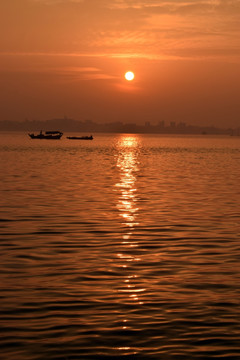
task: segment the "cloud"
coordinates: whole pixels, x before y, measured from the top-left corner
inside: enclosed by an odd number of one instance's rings
[[[126,0],[21,0],[21,5],[18,0],[2,0],[0,4],[0,48],[4,52],[53,54],[55,56],[59,54],[74,56],[113,56],[128,57],[162,58],[168,56],[181,57],[186,48],[185,54],[189,54],[191,47],[193,58],[197,53],[207,57],[211,53],[205,49],[222,49],[222,56],[233,56],[234,52],[238,56],[240,29],[239,17],[240,13],[240,0]],[[220,55],[221,51],[215,51]]]
[[[58,73],[58,75],[62,76],[67,77],[69,81],[73,81],[76,82],[80,80],[107,80],[116,78],[115,76],[105,73],[102,69],[94,67],[74,66],[62,66],[64,67],[56,68],[52,68],[48,70],[52,73]]]
[[[68,4],[69,5],[73,4],[83,6],[88,9],[89,7],[93,10],[97,8],[117,10],[128,10],[143,11],[147,13],[153,12],[164,13],[192,13],[197,11],[208,12],[216,11],[232,13],[233,10],[238,11],[240,10],[240,0],[166,0],[164,1],[154,0],[89,0],[29,0],[21,0],[23,2],[29,2],[50,5]],[[1,0],[3,1],[18,2],[19,0]]]
[[[26,53],[0,54],[0,73],[28,74],[35,76],[38,75],[45,75],[57,78],[60,81],[65,83],[76,82],[83,80],[99,80],[114,79],[117,77],[110,74],[100,67],[83,65],[79,66],[69,64],[79,61],[78,60],[85,64],[90,61],[91,57],[94,60],[94,56],[89,56],[86,60],[84,56],[79,56],[76,54],[68,54],[67,56],[64,54],[51,54],[45,53],[38,54]],[[58,58],[66,58],[62,66],[58,66]],[[44,58],[44,62],[40,61]]]
[[[187,9],[191,10],[195,8],[200,10],[200,8],[205,9],[212,8],[219,4],[220,0],[183,0],[185,1],[177,0],[170,0],[166,1],[150,0],[151,1],[143,0],[117,0],[115,1],[109,2],[109,7],[115,9],[113,8],[120,9],[137,9],[144,10],[149,12],[172,13],[178,12],[182,9]]]
[[[36,3],[40,3],[48,5],[52,5],[66,3],[82,3],[86,0],[29,0]]]

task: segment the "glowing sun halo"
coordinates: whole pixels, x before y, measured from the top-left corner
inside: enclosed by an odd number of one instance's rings
[[[129,71],[125,73],[125,79],[129,81],[132,81],[134,78],[134,73],[131,71]]]

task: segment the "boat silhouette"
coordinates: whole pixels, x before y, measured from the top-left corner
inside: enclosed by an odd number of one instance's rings
[[[93,140],[93,136],[92,135],[90,136],[80,136],[82,137],[75,136],[71,136],[67,137],[67,139],[74,140]]]
[[[61,139],[63,133],[59,131],[47,131],[44,133],[43,134],[42,129],[39,134],[35,135],[34,133],[30,133],[28,134],[31,139],[48,139],[52,140]]]

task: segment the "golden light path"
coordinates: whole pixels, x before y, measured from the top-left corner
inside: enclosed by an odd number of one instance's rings
[[[120,216],[123,218],[124,222],[130,229],[139,223],[135,223],[136,214],[138,210],[136,203],[136,192],[137,190],[135,186],[136,178],[135,174],[138,170],[137,161],[137,152],[138,140],[133,136],[122,136],[118,144],[119,156],[118,154],[117,165],[120,171],[120,182],[115,185],[120,191],[119,201],[118,202],[117,207],[120,212]],[[129,236],[124,235],[124,239]]]
[[[138,171],[138,158],[139,138],[136,136],[125,135],[120,137],[117,148],[118,148],[117,166],[119,170],[120,177],[119,182],[115,184],[116,191],[118,192],[118,201],[116,205],[120,216],[122,225],[124,226],[122,236],[122,245],[119,252],[116,255],[119,260],[120,264],[119,266],[124,270],[123,275],[123,284],[121,284],[118,291],[123,294],[122,301],[133,301],[140,306],[144,303],[141,299],[141,295],[146,290],[143,285],[142,281],[139,276],[135,271],[134,263],[142,260],[136,253],[135,250],[138,246],[138,242],[134,236],[134,230],[139,224],[137,221],[137,217],[139,209],[137,205],[136,175]],[[124,323],[123,328],[128,326]],[[129,320],[125,319],[126,324]],[[127,297],[125,299],[124,293]]]
[[[137,178],[136,175],[139,170],[138,163],[138,152],[140,139],[137,136],[121,135],[117,144],[118,155],[116,164],[119,171],[119,180],[115,185],[115,189],[118,194],[116,206],[119,212],[122,226],[122,240],[118,251],[115,256],[117,260],[115,263],[121,270],[122,275],[117,286],[117,291],[119,295],[119,301],[128,304],[135,304],[136,308],[143,305],[142,297],[146,290],[144,281],[138,273],[138,267],[135,266],[136,262],[141,262],[141,258],[137,249],[139,245],[134,234],[134,230],[139,224],[137,218],[139,209],[137,205],[138,200],[136,182]],[[122,330],[131,330],[134,322],[130,314],[124,313],[119,315]],[[123,343],[117,350],[123,355],[132,355],[136,354],[136,348]]]

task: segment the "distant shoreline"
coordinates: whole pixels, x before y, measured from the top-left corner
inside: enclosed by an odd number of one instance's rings
[[[154,125],[147,121],[144,125],[139,125],[135,123],[128,123],[116,122],[99,124],[92,121],[91,120],[81,121],[65,118],[61,119],[55,119],[44,121],[33,121],[26,120],[22,122],[16,121],[0,121],[0,131],[22,131],[31,132],[43,130],[61,130],[62,132],[81,133],[123,133],[156,134],[162,134],[191,135],[223,135],[240,136],[240,128],[231,128],[225,129],[212,126],[203,126],[189,125],[182,122],[178,123],[174,122],[169,122],[171,123],[166,125],[164,121],[160,121],[158,124]]]

